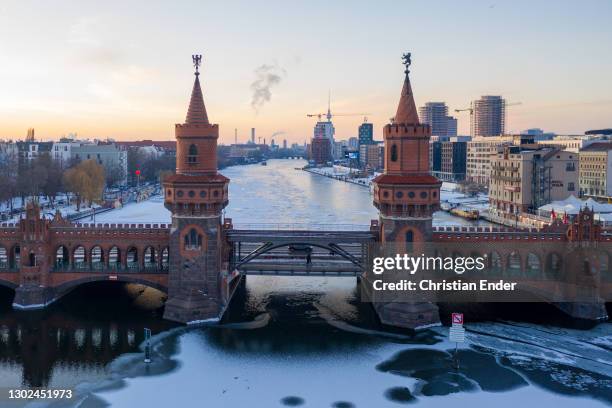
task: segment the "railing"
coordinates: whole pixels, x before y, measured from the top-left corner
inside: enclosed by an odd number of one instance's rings
[[[77,263],[72,265],[57,264],[52,268],[52,272],[77,273],[83,272],[116,273],[149,273],[153,274],[158,273],[163,274],[168,273],[169,265],[164,265],[160,266],[154,265],[146,265],[141,267],[139,264],[129,264],[126,266],[118,264],[116,265],[106,265],[99,263],[87,264],[89,263]]]
[[[10,265],[8,262],[0,262],[0,272],[18,272],[19,270],[19,266]]]
[[[340,232],[349,231],[370,232],[370,225],[360,224],[321,224],[299,223],[233,223],[233,230],[247,230],[260,231],[264,230],[269,231],[321,231]]]

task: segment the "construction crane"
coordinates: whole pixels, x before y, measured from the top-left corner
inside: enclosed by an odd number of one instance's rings
[[[318,113],[308,114],[305,116],[310,117],[317,117],[319,122],[320,122],[323,116],[325,116],[326,117],[328,122],[330,122],[333,116],[363,116],[370,115],[370,113],[348,113],[332,114],[330,104],[331,106],[331,94],[329,94],[328,99],[328,108],[327,113]],[[367,118],[364,119],[367,121]]]

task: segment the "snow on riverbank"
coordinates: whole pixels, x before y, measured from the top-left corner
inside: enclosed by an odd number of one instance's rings
[[[171,223],[171,214],[163,205],[163,198],[160,194],[147,200],[137,203],[129,203],[122,207],[96,216],[96,223]],[[90,222],[88,218],[81,222]]]

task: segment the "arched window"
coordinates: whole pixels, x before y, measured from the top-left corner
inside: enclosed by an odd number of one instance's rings
[[[391,161],[396,162],[398,158],[397,145],[395,145],[395,144],[391,146]]]
[[[190,250],[197,250],[201,249],[202,243],[202,235],[197,232],[195,228],[192,228],[186,236],[185,234],[185,249]]]
[[[195,144],[191,144],[189,147],[187,159],[188,159],[188,164],[193,164],[197,163],[198,150]]]

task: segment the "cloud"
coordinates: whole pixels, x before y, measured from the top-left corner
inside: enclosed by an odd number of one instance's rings
[[[277,65],[262,64],[262,65],[256,68],[254,72],[256,78],[251,84],[252,95],[251,106],[257,112],[262,108],[265,103],[270,102],[272,95],[272,88],[279,84],[286,75],[286,71]]]

